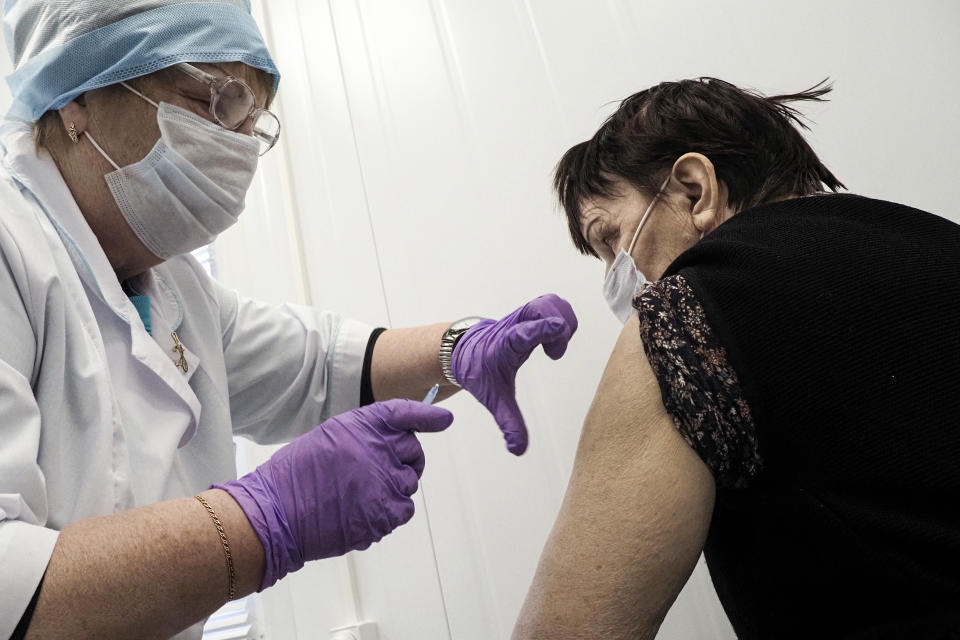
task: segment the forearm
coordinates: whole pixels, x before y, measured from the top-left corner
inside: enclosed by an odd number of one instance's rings
[[[207,616],[228,601],[228,577],[224,550],[213,520],[200,502],[191,497],[165,502],[104,517],[81,520],[63,528],[49,563],[28,633],[27,639],[56,638],[148,637],[165,639]],[[264,570],[263,548],[242,510],[226,492],[212,489],[201,494],[215,511],[227,535],[236,573],[236,598],[258,589]]]
[[[442,400],[454,394],[460,388],[447,382],[443,377],[438,357],[441,340],[450,323],[440,323],[420,327],[388,330],[381,335],[375,345],[371,367],[371,381],[374,397],[378,401],[399,398],[422,399],[434,384],[440,383],[441,387],[437,399]]]

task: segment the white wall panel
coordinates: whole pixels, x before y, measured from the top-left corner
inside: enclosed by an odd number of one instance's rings
[[[542,68],[522,13],[513,12],[510,3],[476,3],[445,7],[446,16],[425,2],[362,3],[353,48],[340,44],[353,112],[392,321],[399,327],[479,312],[496,316],[540,293],[568,288],[559,265],[577,261],[566,248],[562,228],[545,189],[550,167],[521,161],[543,153],[544,142],[554,137],[533,111],[540,111],[544,104]],[[562,494],[580,420],[569,421],[570,405],[544,401],[553,390],[548,377],[556,370],[536,361],[520,381],[521,398],[534,431],[532,451],[522,460],[511,460],[490,417],[466,397],[453,402],[458,424],[442,438],[424,437],[429,457],[425,496],[431,507],[433,532],[450,627],[455,638],[505,638],[511,627]],[[578,381],[577,413],[585,412],[597,375]],[[464,122],[472,123],[482,135],[476,140]],[[598,372],[608,348],[598,357],[592,354]],[[557,431],[564,436],[562,446],[555,445]],[[457,13],[464,6],[470,11],[466,18]],[[443,60],[455,50],[459,58]]]
[[[389,315],[382,288],[375,236],[371,227],[365,175],[367,168],[361,165],[351,100],[360,99],[347,93],[344,70],[350,63],[349,48],[340,41],[356,42],[339,4],[286,1],[271,2],[264,22],[274,55],[283,73],[281,97],[276,105],[285,125],[281,158],[286,164],[292,203],[302,236],[288,247],[290,253],[300,252],[306,273],[306,299],[319,307],[332,309],[376,326],[389,326]],[[423,495],[416,496],[418,517],[393,536],[363,553],[312,564],[265,594],[268,623],[275,638],[325,638],[330,628],[366,619],[379,620],[382,640],[416,637],[440,638],[446,627],[432,544],[424,514]],[[271,270],[262,275],[267,283],[279,274]]]

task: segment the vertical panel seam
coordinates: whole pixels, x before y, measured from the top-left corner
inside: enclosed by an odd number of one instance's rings
[[[470,149],[475,152],[475,145],[479,138],[475,115],[471,106],[470,95],[448,13],[442,0],[428,0],[435,31],[443,55],[444,65],[448,82],[452,89],[459,116],[468,133],[466,137]]]
[[[547,54],[533,10],[529,0],[522,0],[524,11],[519,13],[525,14],[544,70],[554,104],[555,110],[559,118],[564,137],[568,139],[570,128],[566,116],[563,110],[558,87]],[[515,11],[517,0],[513,0]]]
[[[354,149],[358,164],[363,195],[381,286],[381,290],[389,327],[394,327],[387,290],[369,195],[352,104],[346,81],[346,77],[335,20],[329,0],[328,7],[332,23],[338,60],[351,130]],[[445,594],[439,568],[439,561],[433,536],[424,484],[421,479],[420,488],[431,551],[433,556],[434,566],[448,640],[452,640],[452,636]],[[367,69],[374,86],[381,128],[385,130],[384,123],[385,116],[379,93],[384,91],[373,70],[373,60],[367,36],[363,12],[359,0],[353,0],[360,26],[367,63]],[[359,594],[355,593],[358,613],[360,609]]]
[[[300,291],[304,305],[313,306],[313,294],[312,283],[307,265],[305,246],[303,240],[301,217],[302,213],[295,195],[296,189],[291,168],[292,164],[289,147],[284,143],[282,147],[283,153],[280,172],[283,177],[283,187],[286,193],[286,205],[288,229],[288,241],[293,244],[296,266],[300,279]],[[262,0],[257,0],[257,5],[260,9],[264,22],[264,36],[267,40],[268,48],[272,49],[273,35],[269,5]],[[280,115],[283,116],[282,101],[278,101]],[[269,189],[264,188],[264,194],[269,193]],[[302,30],[299,35],[303,43]],[[307,90],[311,89],[308,84]]]
[[[370,203],[367,177],[365,171],[358,138],[353,105],[347,83],[339,35],[332,5],[333,0],[327,0],[327,6],[333,31],[334,45],[337,56],[337,64],[340,70],[341,84],[344,95],[354,150],[355,157],[357,161],[361,191],[363,195],[363,205],[366,212],[381,286],[381,292],[387,318],[388,325],[392,328],[393,324],[388,298],[386,294],[385,282],[383,272]],[[355,0],[354,5],[357,10],[358,19],[362,20],[359,3]]]

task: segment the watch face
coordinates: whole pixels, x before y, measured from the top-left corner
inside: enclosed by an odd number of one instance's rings
[[[470,328],[480,320],[480,318],[467,318],[456,322],[452,324],[449,330],[452,332],[461,332],[465,331]]]

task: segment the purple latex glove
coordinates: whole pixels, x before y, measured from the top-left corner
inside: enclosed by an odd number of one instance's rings
[[[524,420],[515,398],[515,374],[537,346],[542,343],[545,353],[556,361],[565,353],[569,340],[577,329],[578,322],[570,304],[555,294],[549,294],[537,298],[498,321],[484,320],[475,325],[459,339],[451,357],[452,370],[457,381],[483,404],[493,415],[503,433],[509,452],[519,456],[527,449],[528,435]]]
[[[449,411],[409,400],[392,400],[363,407],[332,418],[280,449],[266,462],[242,478],[214,487],[228,492],[242,508],[265,549],[266,568],[260,590],[267,588],[288,573],[300,569],[306,561],[341,555],[351,550],[364,550],[412,518],[415,506],[410,497],[416,492],[425,462],[423,450],[413,432],[438,432],[448,427],[454,418]]]

